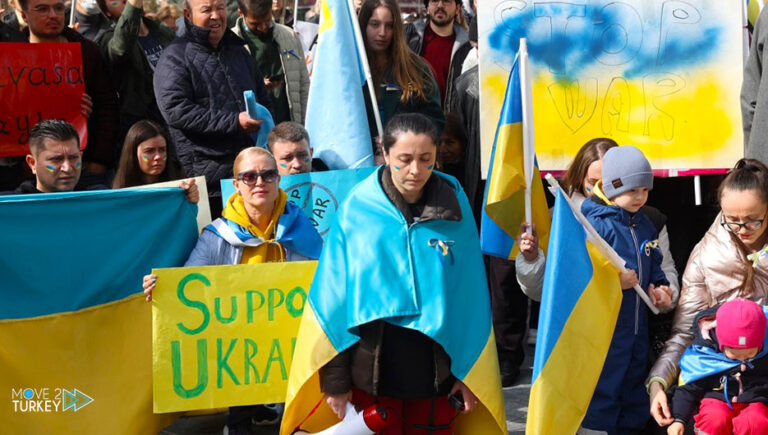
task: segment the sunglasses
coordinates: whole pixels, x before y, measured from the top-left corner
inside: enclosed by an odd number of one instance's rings
[[[277,179],[279,174],[277,169],[269,169],[260,172],[258,171],[250,171],[242,172],[237,175],[237,180],[241,181],[245,184],[249,186],[257,184],[257,181],[260,176],[264,183],[274,183]]]

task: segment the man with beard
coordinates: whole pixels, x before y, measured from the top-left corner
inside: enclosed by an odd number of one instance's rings
[[[415,21],[405,27],[405,34],[410,48],[421,56],[429,63],[433,70],[434,77],[439,87],[441,95],[441,103],[446,102],[446,96],[450,95],[454,79],[460,74],[463,59],[454,59],[454,54],[461,45],[468,41],[467,31],[457,23],[457,15],[461,7],[461,0],[424,0],[428,16]]]

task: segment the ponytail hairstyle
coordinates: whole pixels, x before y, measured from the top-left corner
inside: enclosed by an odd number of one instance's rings
[[[568,196],[572,196],[574,192],[584,195],[584,180],[587,175],[589,167],[591,164],[602,159],[604,154],[611,148],[619,146],[614,140],[609,138],[596,138],[589,141],[580,148],[571,164],[567,170],[563,178],[563,188]]]
[[[741,158],[718,187],[718,200],[722,200],[724,190],[740,191],[754,191],[760,198],[764,205],[768,205],[768,167],[758,160],[746,158]],[[744,270],[744,278],[742,282],[739,296],[749,298],[754,292],[754,269],[751,261],[748,260],[749,251],[745,244],[733,233],[729,233],[731,238],[741,254],[742,265]],[[763,225],[767,224],[765,221]]]
[[[438,134],[433,122],[424,115],[417,113],[404,113],[393,116],[385,127],[382,142],[382,146],[385,153],[389,155],[389,151],[400,138],[403,134],[411,133],[415,135],[425,135],[429,137],[433,145],[437,147],[439,140]]]

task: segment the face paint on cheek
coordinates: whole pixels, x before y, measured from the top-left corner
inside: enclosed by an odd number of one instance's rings
[[[167,154],[162,154],[161,156],[163,161],[167,161]]]
[[[308,164],[311,163],[311,158],[308,158],[303,161]]]
[[[150,161],[150,157],[147,155],[142,155],[142,159],[144,162],[148,162]]]
[[[585,187],[585,191],[589,193],[590,192],[592,192],[592,189],[588,187]]]
[[[56,168],[50,165],[46,165],[45,169],[50,173],[54,173]]]
[[[402,169],[399,166],[395,165],[393,165],[393,168],[395,172],[398,172]]]
[[[285,168],[289,167],[286,165],[288,164],[283,163],[280,163],[280,167]]]
[[[75,166],[78,170],[79,169],[82,167],[82,163],[83,162],[80,161],[76,162]]]
[[[434,164],[430,164],[427,168],[429,171],[433,170],[434,166]]]

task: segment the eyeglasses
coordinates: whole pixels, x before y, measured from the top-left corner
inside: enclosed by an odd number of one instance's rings
[[[722,215],[720,224],[728,231],[734,233],[738,233],[742,227],[750,231],[754,231],[759,229],[762,225],[766,218],[751,220],[744,222],[729,222],[725,221],[725,217]]]
[[[260,176],[264,183],[274,183],[277,179],[279,175],[277,169],[269,169],[260,172],[258,171],[250,171],[242,172],[237,175],[237,179],[242,181],[245,184],[249,186],[256,184]]]

